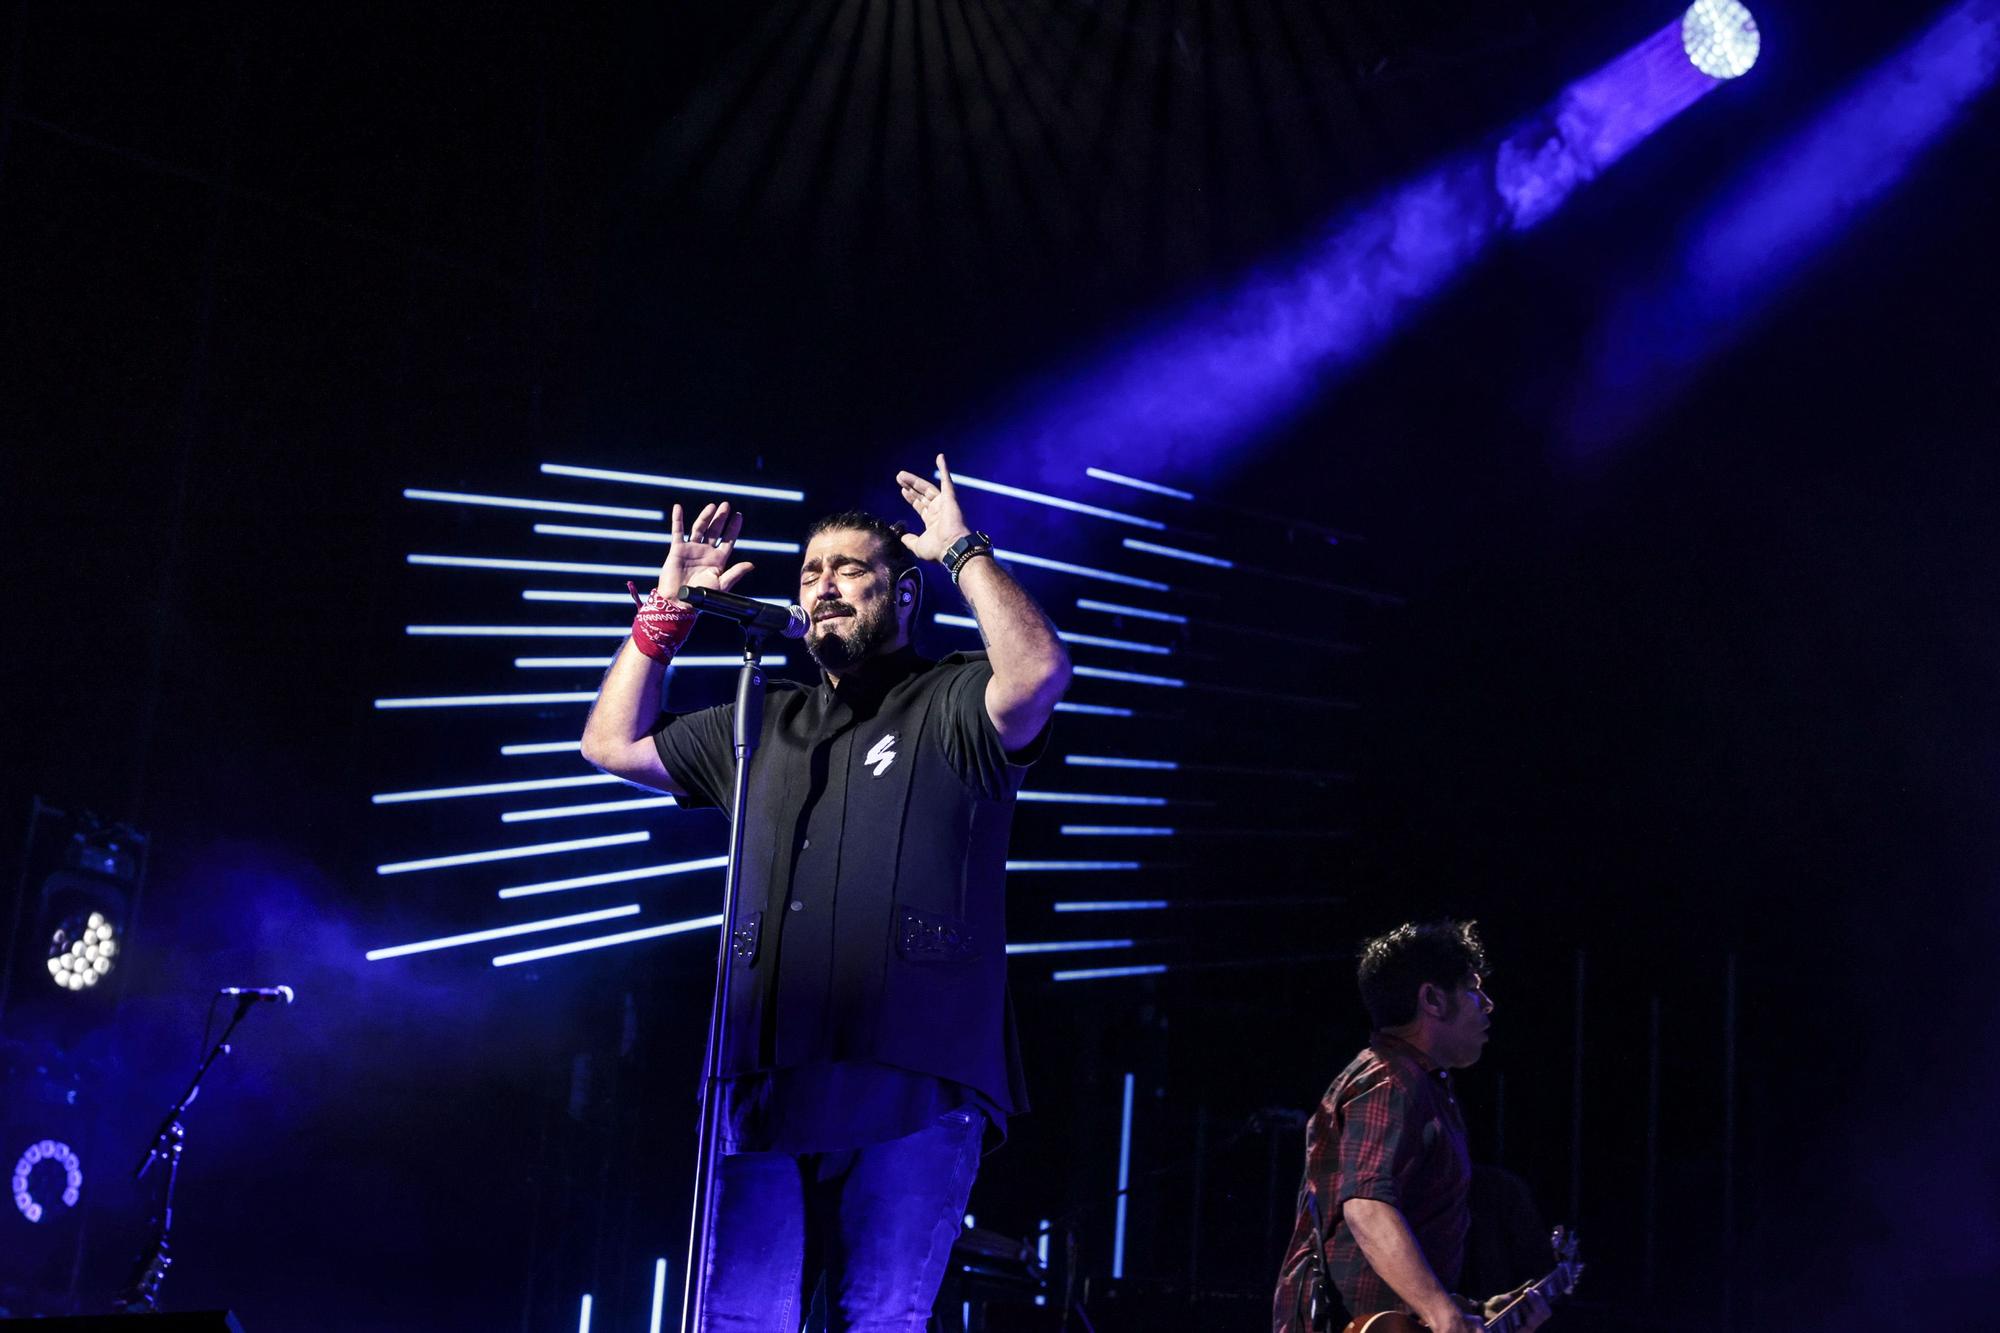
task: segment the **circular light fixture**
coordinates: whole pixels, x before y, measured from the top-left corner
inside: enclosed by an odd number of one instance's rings
[[[1696,0],[1685,12],[1682,24],[1683,49],[1696,68],[1716,79],[1730,79],[1746,73],[1756,62],[1761,44],[1759,30],[1749,10],[1736,0]]]
[[[47,966],[54,984],[71,991],[79,991],[99,983],[112,969],[119,948],[115,928],[103,913],[78,911],[67,917],[50,938]]]
[[[54,1162],[63,1169],[63,1186],[59,1198],[64,1207],[75,1208],[78,1202],[83,1181],[80,1158],[68,1145],[55,1140],[45,1139],[29,1146],[14,1166],[10,1183],[17,1208],[30,1223],[39,1223],[45,1216],[46,1206],[35,1197],[31,1187],[31,1177],[36,1166],[45,1161]]]

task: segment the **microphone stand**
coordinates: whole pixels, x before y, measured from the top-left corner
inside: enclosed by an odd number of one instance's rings
[[[682,1319],[682,1333],[695,1333],[702,1325],[708,1289],[708,1256],[716,1175],[722,1087],[721,1066],[727,1038],[729,984],[737,938],[733,927],[742,868],[748,771],[761,731],[765,697],[761,660],[766,630],[744,624],[743,659],[738,678],[733,739],[736,759],[730,815],[730,834],[716,975],[701,1088],[696,1173]]]
[[[145,1154],[133,1171],[133,1180],[142,1180],[156,1162],[166,1161],[167,1177],[160,1208],[154,1219],[153,1239],[139,1258],[126,1292],[117,1300],[116,1311],[122,1313],[158,1313],[159,1289],[172,1262],[170,1250],[174,1197],[185,1134],[182,1118],[197,1096],[203,1079],[219,1057],[230,1053],[229,1038],[258,998],[241,994],[229,1023],[195,1072],[186,1089],[165,1114]]]

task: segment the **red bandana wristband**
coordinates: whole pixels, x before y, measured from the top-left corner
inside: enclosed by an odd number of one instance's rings
[[[634,583],[628,581],[627,587],[638,606],[632,629],[632,640],[640,652],[663,665],[669,663],[692,631],[697,616],[694,610],[665,596],[656,588],[642,599]]]

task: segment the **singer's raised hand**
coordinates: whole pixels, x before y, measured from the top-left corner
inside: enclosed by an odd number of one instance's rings
[[[924,523],[923,531],[903,536],[904,545],[922,560],[939,561],[951,544],[972,531],[961,513],[955,487],[944,456],[940,453],[936,458],[938,477],[936,484],[911,472],[899,471],[896,478],[903,497]]]
[[[671,598],[683,585],[730,590],[753,570],[752,562],[731,563],[734,543],[740,534],[744,517],[726,502],[706,504],[685,527],[682,505],[673,505],[669,552],[662,567],[659,586],[662,593]]]

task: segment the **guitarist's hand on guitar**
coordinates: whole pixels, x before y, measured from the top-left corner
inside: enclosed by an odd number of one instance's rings
[[[1517,1314],[1525,1316],[1525,1321],[1519,1325],[1520,1333],[1530,1333],[1547,1321],[1551,1313],[1549,1302],[1530,1282],[1522,1287],[1492,1298],[1485,1303],[1484,1312],[1486,1318],[1493,1318],[1521,1303],[1523,1307]]]

